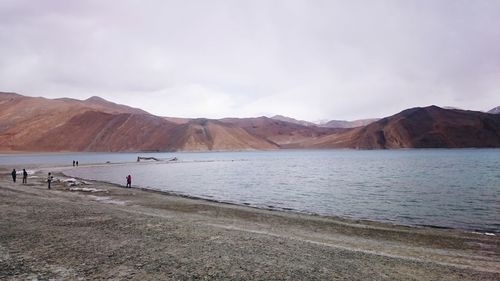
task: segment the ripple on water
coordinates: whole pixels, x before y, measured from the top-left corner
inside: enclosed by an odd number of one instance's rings
[[[228,153],[188,154],[192,161],[166,165],[162,164],[127,165],[92,168],[80,167],[67,172],[70,176],[109,181],[123,185],[123,175],[133,174],[135,184],[192,196],[267,208],[286,208],[325,215],[344,216],[414,225],[424,225],[447,228],[462,228],[470,230],[486,230],[500,233],[498,222],[498,197],[500,193],[500,175],[497,168],[500,164],[500,150],[450,150],[358,151],[343,150],[321,151],[296,151]],[[210,157],[209,161],[197,161],[198,154],[202,160]],[[182,154],[176,156],[182,160]]]

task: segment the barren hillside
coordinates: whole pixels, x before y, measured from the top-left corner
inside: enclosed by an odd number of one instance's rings
[[[500,116],[475,111],[453,110],[440,108],[436,106],[408,109],[394,115],[365,126],[341,134],[328,136],[316,141],[311,141],[306,144],[311,147],[324,148],[343,147],[367,149],[394,148],[454,148],[477,147],[500,147]]]
[[[64,98],[60,99],[49,99],[37,97],[27,97],[12,93],[0,93],[0,152],[31,151],[103,151],[207,151],[264,150],[290,148],[349,148],[372,149],[388,148],[475,147],[500,147],[500,115],[479,112],[440,108],[435,106],[409,109],[367,125],[355,128],[330,128],[304,125],[265,117],[251,118],[227,118],[218,120],[202,119],[170,118],[156,116],[139,109],[113,103],[97,97],[81,100]]]

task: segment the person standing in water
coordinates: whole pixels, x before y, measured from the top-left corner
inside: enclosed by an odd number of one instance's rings
[[[28,174],[26,170],[24,168],[23,171],[23,177],[22,182],[23,184],[27,184],[27,178]]]
[[[11,173],[14,184],[16,181],[17,173],[15,169],[13,169],[13,170]]]
[[[126,178],[126,182],[127,182],[126,186],[127,188],[131,188],[131,182],[132,180],[131,175],[128,175]]]
[[[51,183],[53,179],[53,177],[49,171],[47,179],[48,186],[48,189],[51,189]]]

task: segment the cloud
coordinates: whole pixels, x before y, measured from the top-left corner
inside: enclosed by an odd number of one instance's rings
[[[252,116],[282,114],[303,119],[352,119],[385,116],[409,107],[434,104],[485,110],[500,104],[500,38],[497,33],[500,28],[500,1],[251,1],[130,1],[1,1],[0,7],[0,90],[36,96],[85,98],[95,95],[142,108],[158,115],[195,117]]]

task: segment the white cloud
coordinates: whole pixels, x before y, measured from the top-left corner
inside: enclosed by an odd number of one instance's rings
[[[278,1],[130,1],[117,2],[95,1],[76,2],[72,1],[1,1],[0,7],[0,91],[14,91],[28,95],[83,98],[95,95],[142,108],[158,115],[196,117],[251,116],[282,114],[301,119],[350,119],[385,116],[409,107],[435,104],[482,110],[499,105],[500,41],[500,2],[494,1]]]

